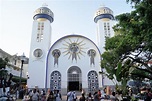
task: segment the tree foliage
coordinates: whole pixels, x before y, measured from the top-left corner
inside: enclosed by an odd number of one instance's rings
[[[8,74],[7,70],[5,70],[5,68],[8,62],[8,60],[9,59],[5,58],[6,59],[0,58],[0,82],[1,80],[0,84],[0,88],[4,87],[3,86],[2,83],[3,85],[2,80],[4,80],[4,76],[5,78]]]
[[[2,59],[1,57],[0,60],[0,78],[5,75],[7,75],[7,70],[5,70],[6,65],[7,65],[9,60],[7,59],[9,58]]]
[[[7,64],[9,60],[7,59],[9,58],[2,59],[1,57],[0,59],[0,69],[5,69],[5,67]]]
[[[102,55],[103,60],[101,62],[101,67],[106,69],[109,77],[111,78],[109,79],[116,79],[118,82],[124,80],[129,80],[130,78],[137,79],[143,79],[145,78],[152,79],[152,29],[152,18],[151,20],[152,14],[151,12],[152,8],[152,0],[127,0],[127,2],[132,4],[135,10],[128,13],[121,14],[117,16],[116,15],[116,20],[119,22],[113,27],[115,32],[116,33],[114,37],[106,39],[105,51]],[[121,62],[121,66],[119,66],[120,64]]]

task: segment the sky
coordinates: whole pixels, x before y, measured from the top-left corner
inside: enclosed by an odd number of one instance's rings
[[[0,48],[11,55],[13,55],[17,54],[18,56],[23,54],[23,53],[28,57],[29,57],[31,37],[32,31],[32,27],[34,11],[40,7],[44,4],[48,5],[47,7],[51,9],[51,10],[54,14],[54,20],[52,24],[51,22],[52,30],[52,38],[51,42],[52,44],[60,38],[66,35],[75,34],[82,35],[89,38],[90,39],[96,43],[96,24],[93,19],[95,14],[96,10],[102,6],[109,7],[114,12],[114,16],[124,13],[130,12],[133,10],[131,6],[131,4],[127,4],[125,0],[0,0]]]

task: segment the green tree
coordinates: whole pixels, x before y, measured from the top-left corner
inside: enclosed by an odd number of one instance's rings
[[[3,92],[5,92],[5,87],[7,86],[6,83],[6,78],[5,78],[8,74],[7,70],[5,70],[7,64],[9,60],[7,59],[9,58],[2,59],[1,57],[0,59],[0,82],[1,80],[0,84],[0,88],[3,88]]]
[[[9,58],[2,59],[1,57],[0,59],[0,78],[2,78],[2,76],[7,75],[7,70],[5,70],[6,66],[7,65],[9,60],[7,59]]]
[[[130,77],[134,78],[137,77],[140,79],[149,78],[147,79],[152,79],[152,64],[149,63],[152,63],[152,24],[152,18],[151,20],[152,14],[151,12],[152,8],[152,0],[126,0],[127,2],[132,4],[134,9],[134,10],[129,13],[119,14],[121,15],[116,16],[116,20],[119,22],[113,27],[115,32],[115,36],[111,38],[107,38],[106,41],[105,50],[106,50],[102,55],[103,60],[101,62],[101,67],[106,69],[108,77],[113,80],[116,79],[116,81],[120,82],[125,84],[128,79],[129,81]],[[119,66],[120,64],[121,62],[121,67]]]
[[[7,59],[9,58],[2,59],[1,57],[0,60],[0,69],[5,69],[6,66],[9,60]]]

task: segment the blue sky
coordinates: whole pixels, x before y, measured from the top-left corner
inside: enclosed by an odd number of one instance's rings
[[[31,40],[32,28],[33,16],[33,12],[38,8],[42,6],[42,4],[46,3],[48,8],[49,8],[53,11],[54,15],[54,22],[50,25],[52,25],[52,40],[51,42],[52,44],[57,40],[62,37],[66,35],[73,34],[77,34],[85,36],[92,40],[96,43],[96,23],[94,23],[93,19],[95,11],[102,5],[108,7],[113,10],[114,14],[114,16],[123,13],[129,12],[132,10],[131,5],[126,3],[126,0],[0,0],[0,48],[10,54],[13,55],[17,53],[19,55],[23,55],[23,51],[28,58],[29,56],[30,44]]]

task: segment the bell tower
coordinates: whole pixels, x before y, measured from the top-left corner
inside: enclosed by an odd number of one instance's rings
[[[113,14],[113,12],[110,8],[102,6],[103,7],[101,7],[95,12],[94,21],[97,25],[97,45],[99,49],[101,54],[103,54],[105,50],[104,46],[105,47],[106,36],[107,37],[113,37],[114,35],[114,31],[112,27],[114,26],[115,22]],[[110,79],[103,75],[102,76],[102,86],[111,85],[113,85],[113,83]],[[106,72],[105,69],[102,69],[103,72]]]
[[[97,44],[102,55],[102,53],[106,50],[104,49],[106,37],[110,37],[114,36],[114,32],[112,28],[115,22],[114,19],[113,12],[110,8],[106,7],[101,7],[95,12],[94,21],[97,25]]]
[[[51,27],[51,23],[52,23],[54,19],[54,15],[52,11],[49,8],[45,7],[39,7],[34,13],[33,20],[34,18],[33,24],[31,40],[30,51],[29,59],[29,63],[28,72],[29,78],[27,82],[28,87],[31,88],[35,88],[33,87],[38,86],[40,88],[45,88],[45,84],[46,78],[45,79],[46,73],[46,62],[47,54],[51,44],[51,31],[52,31]]]

